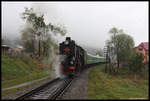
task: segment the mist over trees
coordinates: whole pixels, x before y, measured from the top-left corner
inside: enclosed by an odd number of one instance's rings
[[[25,8],[25,10],[22,14],[22,19],[26,21],[26,23],[25,27],[21,30],[22,38],[22,39],[24,43],[24,47],[26,52],[31,53],[34,55],[39,55],[40,58],[41,54],[43,56],[48,56],[50,52],[50,49],[55,46],[56,48],[55,38],[54,40],[52,36],[54,35],[61,34],[59,35],[64,36],[66,34],[66,30],[62,25],[61,27],[56,25],[50,24],[52,23],[47,24],[45,23],[44,18],[44,14],[37,14],[34,10],[33,8]]]

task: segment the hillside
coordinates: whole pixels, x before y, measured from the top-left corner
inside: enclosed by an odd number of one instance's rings
[[[19,84],[29,81],[30,81],[42,78],[48,76],[50,76],[51,71],[49,70],[51,69],[45,68],[41,68],[39,65],[35,64],[35,61],[27,57],[21,58],[23,59],[15,58],[17,59],[11,58],[7,58],[9,57],[2,56],[2,63],[1,61],[2,69],[2,73],[1,71],[2,75],[1,74],[2,78],[2,88],[4,88]]]

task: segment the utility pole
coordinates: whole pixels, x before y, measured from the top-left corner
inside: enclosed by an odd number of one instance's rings
[[[41,32],[37,32],[39,33],[37,34],[39,38],[39,53],[38,51],[39,55],[39,59],[40,57],[40,36]]]
[[[112,72],[110,64],[110,48],[111,47],[107,46],[108,58],[109,69],[109,73],[111,73]]]
[[[108,56],[107,46],[104,46],[104,52],[106,64],[105,67],[105,74],[107,71],[107,62],[108,58],[107,60]]]
[[[40,57],[40,38],[39,38],[39,57]],[[39,36],[40,37],[40,36]]]

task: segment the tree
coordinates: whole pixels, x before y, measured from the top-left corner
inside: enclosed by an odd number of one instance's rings
[[[117,49],[118,55],[118,61],[120,62],[124,62],[128,61],[128,59],[131,53],[133,48],[134,48],[134,42],[131,36],[130,36],[126,34],[119,34],[116,36],[117,42],[118,43],[117,46],[118,51]]]
[[[108,33],[112,33],[114,36],[118,33],[118,29],[114,27],[108,31],[110,32]]]
[[[35,37],[34,33],[35,33],[33,29],[29,27],[25,27],[22,31],[21,29],[22,37],[23,42],[24,40],[24,47],[26,52],[29,52],[34,54],[35,52],[35,43],[34,45],[35,41]],[[30,46],[32,47],[29,47]],[[33,49],[30,49],[31,48]]]
[[[134,54],[133,52],[131,58],[130,56],[129,66],[129,70],[135,74],[135,81],[136,79],[136,74],[141,72],[142,70],[143,67],[144,69],[144,65],[143,61],[144,57],[143,54],[139,53],[136,53],[134,50]]]
[[[110,29],[109,33],[113,34],[111,35],[111,39],[109,41],[108,39],[106,43],[109,47],[110,53],[110,57],[113,61],[115,60],[117,61],[117,65],[118,69],[117,70],[119,69],[120,65],[118,65],[122,62],[123,63],[127,62],[128,59],[130,55],[132,50],[134,47],[134,42],[132,37],[124,33],[122,29],[120,30],[117,29],[117,28],[114,28]]]
[[[26,25],[24,29],[21,31],[22,35],[22,39],[24,40],[24,45],[26,49],[27,50],[31,50],[29,51],[33,53],[34,55],[37,50],[39,54],[39,58],[42,52],[42,55],[47,55],[48,52],[51,46],[50,44],[53,43],[52,40],[51,34],[57,35],[58,34],[62,35],[62,36],[66,34],[66,31],[64,27],[62,28],[52,24],[51,23],[47,24],[44,21],[44,14],[38,16],[37,12],[36,14],[33,8],[25,8],[25,10],[22,14],[22,19],[26,21]],[[29,47],[33,49],[29,49],[28,45],[32,47]]]
[[[113,27],[114,28],[110,29],[109,33],[112,34],[111,39],[109,42],[109,46],[110,46],[112,50],[113,48],[113,53],[115,54],[117,59],[117,63],[118,65],[117,65],[119,69],[119,62],[118,56],[119,58],[118,53],[118,44],[116,36],[118,33],[119,32],[117,28]]]

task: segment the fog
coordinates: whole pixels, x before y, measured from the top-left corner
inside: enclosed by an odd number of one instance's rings
[[[2,2],[2,37],[6,36],[11,38],[20,37],[20,33],[21,29],[25,22],[21,19],[20,14],[24,11],[24,7],[33,7],[38,13],[42,13],[44,14],[45,22],[48,23],[52,22],[51,23],[65,26],[67,30],[67,32],[66,36],[69,36],[78,43],[84,45],[96,48],[103,48],[105,44],[105,42],[110,36],[108,32],[113,27],[115,27],[119,29],[123,29],[125,33],[126,33],[133,37],[136,46],[142,42],[147,42],[148,40],[148,2]],[[58,36],[58,41],[60,42],[66,38]]]

